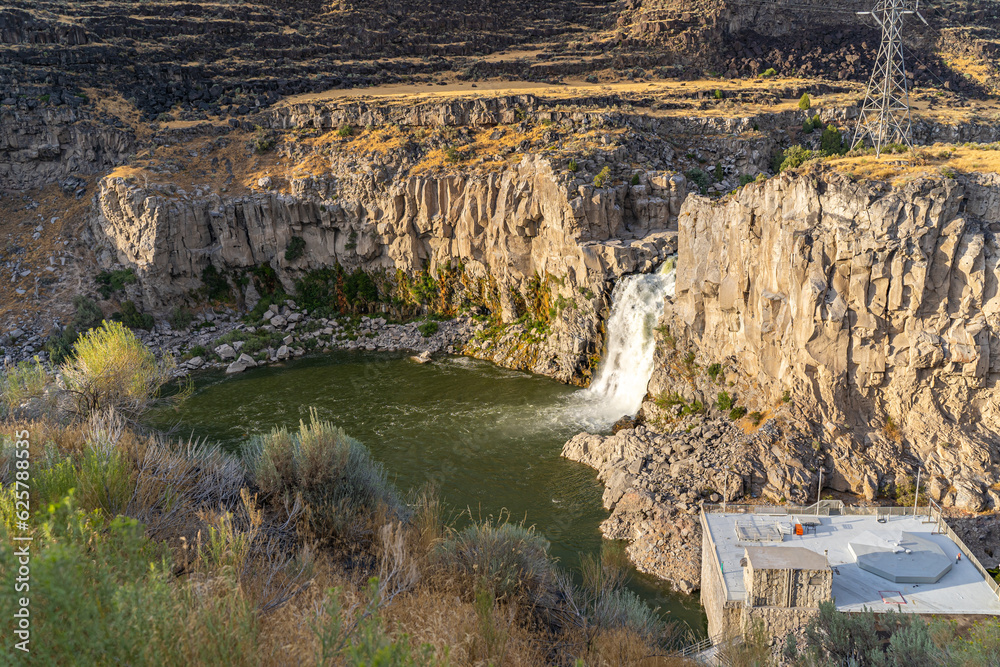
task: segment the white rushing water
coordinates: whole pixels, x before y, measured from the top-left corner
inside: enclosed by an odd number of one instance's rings
[[[612,295],[612,309],[606,327],[607,337],[606,354],[589,389],[583,392],[585,401],[594,412],[591,418],[616,419],[624,415],[633,415],[639,409],[653,371],[655,346],[654,330],[667,298],[675,295],[675,258],[669,258],[655,273],[631,275],[620,280]]]

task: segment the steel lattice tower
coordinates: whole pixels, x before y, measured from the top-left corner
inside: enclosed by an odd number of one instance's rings
[[[859,15],[871,16],[882,29],[882,41],[859,117],[852,146],[856,146],[870,140],[878,156],[885,146],[892,143],[904,144],[912,149],[911,124],[908,88],[903,51],[902,32],[904,15],[915,14],[927,24],[916,8],[910,9],[908,0],[879,0],[871,12],[858,12]]]

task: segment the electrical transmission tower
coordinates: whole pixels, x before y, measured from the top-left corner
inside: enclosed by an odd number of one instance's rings
[[[904,15],[915,14],[926,24],[928,23],[918,11],[919,0],[911,10],[908,0],[879,0],[870,12],[858,12],[859,15],[871,16],[882,29],[882,41],[861,110],[852,146],[856,146],[870,140],[878,156],[886,145],[893,143],[904,144],[912,149],[911,123],[908,88],[903,52],[902,33]]]

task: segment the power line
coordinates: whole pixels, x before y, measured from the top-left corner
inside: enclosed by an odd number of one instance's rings
[[[856,146],[870,140],[878,156],[885,146],[891,143],[905,144],[912,149],[911,122],[908,85],[903,52],[902,28],[904,15],[916,14],[926,25],[926,21],[916,8],[910,9],[907,4],[908,0],[879,0],[870,12],[859,12],[860,15],[869,16],[882,28],[882,40],[859,117],[852,146]]]

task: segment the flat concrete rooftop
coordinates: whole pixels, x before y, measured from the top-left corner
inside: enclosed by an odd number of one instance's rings
[[[860,568],[849,547],[850,542],[868,534],[898,535],[902,531],[917,535],[934,543],[953,559],[961,550],[947,535],[933,534],[935,523],[924,523],[925,516],[889,517],[885,523],[878,523],[876,516],[809,516],[810,523],[819,523],[803,535],[783,534],[783,541],[764,539],[742,542],[740,536],[774,534],[776,525],[794,523],[797,518],[793,515],[734,514],[706,512],[705,521],[721,567],[728,600],[743,601],[746,596],[741,561],[747,547],[804,548],[826,557],[834,571],[832,593],[840,611],[859,611],[866,607],[876,612],[895,611],[926,614],[971,614],[1000,615],[1000,600],[971,562],[964,556],[936,583],[896,583]]]

